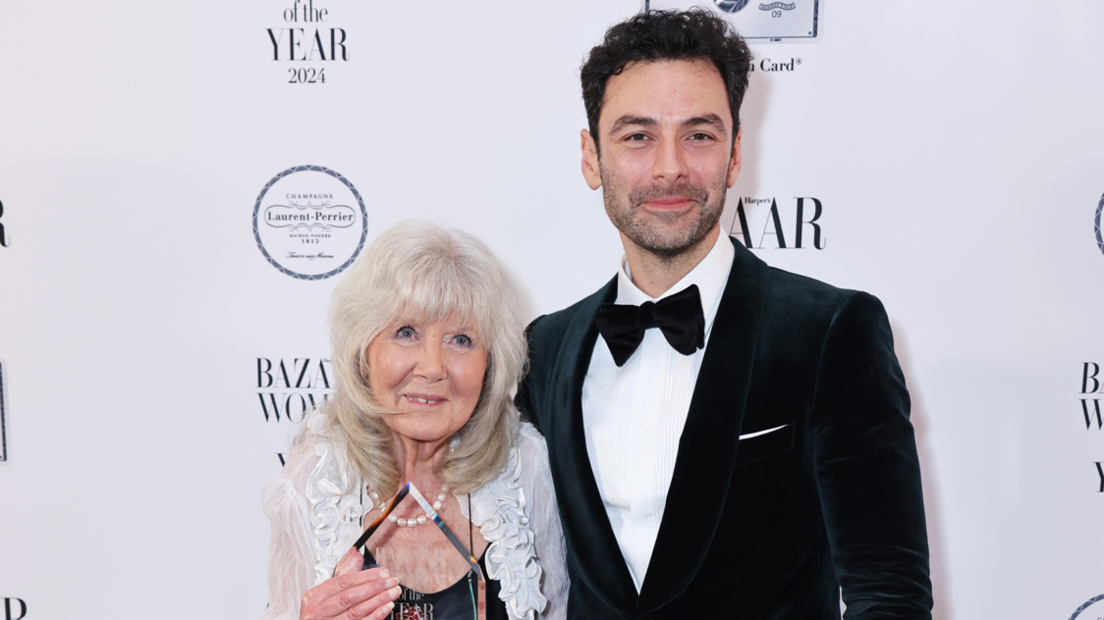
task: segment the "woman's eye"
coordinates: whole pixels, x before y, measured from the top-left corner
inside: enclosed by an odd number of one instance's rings
[[[469,336],[460,334],[454,337],[453,342],[458,345],[465,348],[471,348],[474,344],[473,340]]]
[[[416,335],[416,331],[410,326],[404,326],[399,328],[396,332],[396,336],[400,338],[407,339],[413,339]]]

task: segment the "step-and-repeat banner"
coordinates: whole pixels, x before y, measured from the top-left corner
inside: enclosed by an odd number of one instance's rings
[[[346,0],[258,0],[247,2],[6,2],[0,22],[0,599],[0,620],[252,618],[265,608],[269,526],[260,506],[261,485],[280,471],[291,435],[307,411],[334,393],[324,317],[330,292],[342,271],[375,236],[402,218],[418,217],[465,229],[486,240],[509,268],[529,318],[570,305],[612,277],[622,253],[618,236],[579,172],[579,130],[586,126],[577,67],[608,26],[642,9],[641,0],[387,3]],[[923,472],[937,618],[1104,618],[1104,412],[1104,238],[1104,4],[1088,1],[870,2],[717,0],[704,3],[727,16],[748,36],[756,55],[744,110],[744,168],[721,220],[727,231],[775,266],[878,295],[888,310],[911,394]]]

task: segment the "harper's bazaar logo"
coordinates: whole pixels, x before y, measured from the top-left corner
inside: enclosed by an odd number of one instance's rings
[[[359,193],[348,180],[333,170],[319,166],[299,166],[281,172],[263,188],[254,206],[253,229],[257,245],[269,263],[284,273],[298,279],[313,280],[325,279],[339,273],[349,266],[363,248],[367,233],[366,211]]]
[[[293,4],[283,10],[282,17],[288,27],[270,28],[266,29],[272,48],[272,61],[308,62],[312,64],[287,67],[288,83],[307,84],[326,84],[325,67],[314,64],[315,62],[348,61],[348,51],[346,46],[347,34],[344,28],[328,25],[330,18],[329,10],[320,4],[316,8],[314,0],[294,0]]]
[[[749,249],[775,248],[780,249],[799,249],[810,248],[820,250],[825,249],[826,239],[819,221],[823,214],[823,203],[816,197],[795,197],[792,203],[783,202],[781,209],[776,198],[740,197],[729,226],[730,236],[737,238]],[[792,228],[787,224],[792,221]]]
[[[1081,382],[1080,402],[1086,429],[1092,431],[1094,426],[1098,432],[1104,430],[1104,413],[1101,409],[1101,398],[1089,397],[1104,393],[1104,379],[1100,378],[1101,368],[1100,364],[1092,362],[1085,362],[1083,366]],[[1104,461],[1094,461],[1095,466],[1099,479],[1099,487],[1098,492],[1104,493]]]
[[[1104,593],[1089,600],[1082,605],[1071,615],[1069,620],[1076,620],[1084,612],[1097,604],[1095,603],[1102,602],[1097,606],[1087,615],[1081,620],[1099,620],[1104,614]]]
[[[256,361],[256,389],[265,423],[301,423],[309,411],[327,402],[334,394],[331,359],[325,358],[276,358],[258,357]],[[276,452],[282,466],[285,459],[284,453]]]

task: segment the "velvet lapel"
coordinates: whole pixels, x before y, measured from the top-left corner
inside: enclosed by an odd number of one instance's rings
[[[583,384],[598,335],[593,318],[601,303],[616,300],[616,277],[605,287],[583,301],[567,329],[555,364],[551,382],[551,411],[565,413],[562,427],[555,428],[554,449],[558,451],[553,467],[560,482],[559,488],[572,489],[571,498],[559,498],[564,527],[577,560],[573,577],[584,582],[592,592],[629,617],[637,602],[637,593],[608,519],[593,473],[587,452],[581,400]]]
[[[706,349],[683,431],[664,514],[634,616],[642,617],[671,602],[694,580],[714,537],[730,486],[766,291],[765,281],[766,265],[733,239],[736,254]]]

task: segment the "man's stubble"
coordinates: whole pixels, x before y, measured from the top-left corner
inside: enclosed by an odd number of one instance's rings
[[[718,179],[711,191],[686,181],[668,185],[659,184],[631,190],[626,195],[620,178],[605,167],[600,165],[604,201],[607,214],[617,229],[638,246],[665,262],[673,261],[697,245],[718,223],[723,211],[727,189],[725,176]],[[694,201],[699,205],[695,216],[684,214],[668,214],[642,211],[641,206],[644,202],[666,198],[680,196]]]

